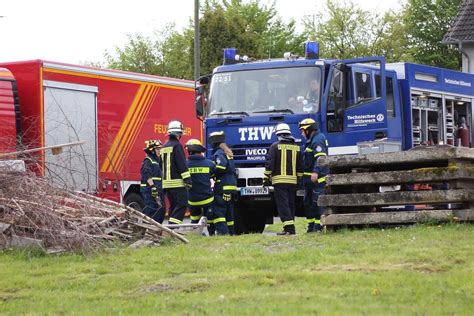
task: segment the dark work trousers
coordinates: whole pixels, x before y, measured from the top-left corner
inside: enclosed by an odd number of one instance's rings
[[[225,201],[222,196],[222,194],[215,194],[215,212],[217,213],[216,218],[220,218],[223,217],[226,223],[227,228],[230,235],[234,235],[234,206],[233,208],[234,203],[232,199],[229,201]],[[213,229],[211,225],[210,230],[211,235]]]
[[[143,187],[145,188],[141,188],[140,192],[144,200],[145,208],[144,206],[143,213],[157,222],[161,224],[163,222],[164,218],[165,209],[164,208],[164,194],[160,194],[160,197],[162,201],[162,206],[159,208],[155,198],[152,197],[150,187]]]
[[[225,216],[229,232],[230,235],[234,235],[235,234],[234,225],[234,201],[232,197],[231,201],[226,202],[227,204],[227,208]]]
[[[282,223],[290,223],[294,225],[295,209],[296,208],[295,203],[296,189],[296,185],[288,184],[275,184],[274,187],[274,194],[275,200],[277,207],[278,213]]]
[[[187,206],[188,197],[187,194],[187,190],[183,187],[179,188],[170,188],[165,190],[167,196],[170,204],[169,217],[169,224],[181,224],[184,218],[185,213]]]
[[[223,214],[215,208],[215,203],[214,202],[201,206],[189,206],[192,220],[191,223],[198,223],[200,218],[202,215],[206,216],[209,224],[213,228],[209,228],[208,231],[213,235],[217,232],[218,235],[224,235],[228,234],[228,230]]]
[[[313,189],[313,205],[315,205],[316,211],[316,220],[319,221],[324,213],[324,208],[320,206],[319,205],[317,202],[320,195],[324,195],[325,193],[325,183],[318,183],[317,185],[316,183]]]
[[[316,205],[313,204],[313,193],[314,183],[305,183],[304,207],[306,216],[308,222],[314,222],[316,215],[317,212]]]
[[[305,185],[305,191],[304,204],[306,213],[306,217],[308,222],[308,231],[312,231],[316,226],[320,225],[320,219],[323,214],[324,210],[322,207],[319,207],[317,201],[319,196],[325,194],[325,183],[312,183]]]
[[[208,205],[198,206],[193,206],[189,205],[190,215],[190,219],[192,224],[195,224],[199,222],[204,215],[205,217],[205,209],[209,204]]]

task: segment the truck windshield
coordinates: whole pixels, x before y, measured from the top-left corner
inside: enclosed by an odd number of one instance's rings
[[[263,69],[218,73],[213,75],[208,101],[207,116],[212,117],[234,115],[262,115],[270,113],[314,113],[319,111],[321,93],[321,69],[317,67],[295,67],[293,68]]]

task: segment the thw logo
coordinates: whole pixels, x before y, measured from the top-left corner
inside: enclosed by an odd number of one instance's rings
[[[261,126],[259,127],[251,127],[239,128],[238,131],[240,134],[240,141],[244,141],[249,140],[249,141],[258,140],[270,140],[275,128],[274,126]]]

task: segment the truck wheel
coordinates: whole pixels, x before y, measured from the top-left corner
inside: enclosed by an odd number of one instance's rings
[[[262,209],[252,208],[250,212],[248,212],[252,215],[248,216],[249,223],[248,224],[248,229],[250,233],[263,233],[265,226],[266,222],[265,213]]]
[[[124,199],[124,204],[137,210],[141,212],[144,208],[144,202],[142,196],[138,193],[133,192],[128,194],[127,194]]]
[[[245,212],[245,208],[239,207],[235,207],[234,210],[234,224],[235,234],[239,235],[244,234],[249,234],[248,229],[244,220],[245,220],[245,216],[244,216],[243,212]]]
[[[236,234],[261,233],[264,231],[266,222],[265,215],[263,212],[251,207],[248,205],[240,205],[235,207],[235,218],[234,218]]]

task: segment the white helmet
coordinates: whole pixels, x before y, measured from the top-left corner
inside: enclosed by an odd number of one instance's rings
[[[167,132],[168,135],[173,134],[183,134],[184,129],[183,124],[179,121],[170,121],[168,125]]]
[[[291,131],[289,125],[285,123],[280,123],[276,126],[275,130],[275,134],[278,135],[285,135],[283,134],[291,135]]]

